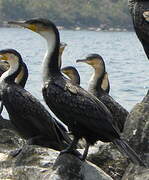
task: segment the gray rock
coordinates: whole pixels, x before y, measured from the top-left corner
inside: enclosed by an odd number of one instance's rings
[[[123,134],[124,138],[125,139],[126,139],[128,143],[141,157],[149,166],[149,91],[146,96],[144,98],[140,103],[136,104],[130,113],[126,121]],[[96,153],[94,150],[93,153],[90,149],[89,153],[88,158],[91,162],[95,164],[101,168],[108,174],[112,177],[117,180],[120,180],[123,175],[125,172],[126,167],[129,165],[129,161],[122,155],[119,152],[111,143],[107,144],[102,144],[100,143],[96,150]]]
[[[18,149],[16,148],[20,148],[24,145],[25,141],[20,138],[16,133],[15,131],[8,129],[0,129],[0,153],[6,152],[4,153],[8,154],[13,150]]]
[[[88,160],[95,164],[99,167],[105,172],[109,175],[115,180],[121,180],[122,177],[125,172],[125,170],[129,164],[128,160],[120,153],[112,143],[100,143],[99,141],[98,145],[95,146],[97,147],[90,148],[88,156]]]
[[[127,169],[122,179],[123,180],[149,180],[149,169],[148,169],[141,167],[137,167],[132,164],[127,168]]]
[[[69,180],[112,180],[112,178],[104,173],[101,169],[91,163],[87,162],[83,162],[81,161],[77,158],[73,156],[68,154],[64,154],[64,155],[59,156],[55,163],[53,168],[54,172],[52,174],[49,179],[53,180],[58,179],[64,180],[62,179]]]
[[[48,148],[42,148],[38,146],[30,146],[26,145],[20,154],[14,158],[8,155],[11,150],[19,148],[23,146],[24,142],[13,130],[0,128],[0,179],[31,180],[37,179],[38,180],[42,179],[47,180],[89,180],[111,180],[112,178],[115,180],[149,180],[149,170],[141,167],[135,166],[126,159],[111,143],[98,143],[93,147],[89,151],[88,160],[92,162],[98,166],[96,166],[88,162],[82,162],[77,158],[69,154],[64,154],[59,157],[59,152],[52,150]],[[141,154],[143,159],[148,163],[149,161],[148,155],[149,151],[149,92],[144,99],[133,108],[130,114],[127,119],[124,130],[123,137],[128,140],[128,144],[139,154]],[[100,168],[96,167],[99,166]]]
[[[0,180],[7,176],[7,179],[24,180],[35,180],[33,179],[40,180],[42,179],[47,180],[101,180],[112,180],[112,178],[101,170],[101,169],[94,165],[88,162],[83,162],[74,156],[69,154],[64,154],[59,156],[59,152],[56,151],[48,148],[42,148],[38,146],[24,145],[23,149],[19,155],[15,157],[8,156],[8,155],[4,153],[0,153],[0,160],[1,158],[0,167],[1,171],[0,172]]]
[[[136,152],[142,156],[142,157],[146,162],[149,166],[149,91],[147,94],[141,102],[135,105],[133,109],[131,111],[127,119],[125,124],[124,131],[123,135],[125,139],[129,142],[129,144]]]
[[[132,148],[135,149],[136,152],[141,155],[141,157],[146,163],[149,167],[149,90],[147,94],[144,98],[141,103],[136,104],[132,110],[131,111],[126,121],[125,127],[124,128],[124,132],[123,134],[124,138],[128,140]],[[126,170],[122,180],[149,180],[149,168],[137,167],[132,164],[126,169]]]
[[[25,142],[25,140],[23,140],[19,137],[14,129],[14,128],[10,120],[4,119],[0,114],[0,152],[4,152],[4,151],[8,153],[9,152],[17,148],[18,148],[22,147]]]

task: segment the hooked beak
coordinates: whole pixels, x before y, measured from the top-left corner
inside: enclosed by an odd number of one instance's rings
[[[65,69],[61,69],[62,73],[67,74],[67,71]]]
[[[88,60],[84,59],[79,59],[75,61],[77,62],[75,63],[82,62],[86,62]]]
[[[61,48],[64,48],[68,45],[66,43],[62,42],[60,44]]]
[[[67,45],[67,44],[62,42],[61,44],[60,42],[60,53],[62,54],[64,50]]]
[[[7,60],[9,59],[4,55],[1,55],[0,53],[0,61]]]
[[[25,23],[27,22],[25,21],[11,21],[7,22],[8,24],[20,26],[31,30],[35,32],[36,32],[36,25],[32,24]]]

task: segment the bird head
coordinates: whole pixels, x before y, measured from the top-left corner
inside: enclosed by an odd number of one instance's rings
[[[96,69],[97,68],[102,67],[100,66],[104,66],[104,62],[102,57],[100,55],[96,54],[90,54],[84,59],[80,59],[76,60],[77,64],[79,62],[83,62],[88,64],[92,66],[92,67]]]
[[[61,69],[61,71],[69,77],[74,75],[75,68],[71,66],[68,66]]]
[[[57,29],[54,23],[47,19],[41,18],[34,18],[36,19],[32,19],[25,21],[9,21],[8,24],[17,25],[31,30],[37,33],[46,38],[47,34],[46,36],[47,32],[48,32],[52,31],[56,29]]]
[[[15,50],[13,49],[3,49],[5,50],[0,50],[0,61],[5,61],[10,64],[12,64],[19,61],[22,61],[21,55]]]
[[[80,77],[78,72],[76,68],[72,66],[68,66],[61,69],[61,71],[66,75],[70,78],[68,79],[71,79],[72,82],[76,84],[80,84]]]

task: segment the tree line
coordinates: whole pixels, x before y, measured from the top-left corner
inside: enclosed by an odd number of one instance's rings
[[[48,18],[55,22],[57,25],[66,27],[67,28],[75,27],[79,26],[84,28],[89,27],[115,27],[126,28],[128,29],[132,27],[131,18],[128,9],[127,4],[127,0],[0,0],[0,17],[1,21],[27,19],[35,17],[41,17]]]

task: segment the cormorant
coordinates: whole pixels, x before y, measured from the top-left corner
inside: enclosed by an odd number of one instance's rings
[[[27,80],[28,78],[28,69],[25,63],[23,61],[22,65],[21,70],[17,77],[15,78],[15,82],[20,85],[24,88]],[[59,66],[61,67],[62,62],[61,61],[61,57],[64,50],[67,45],[66,43],[62,42],[60,43],[59,58]],[[9,69],[9,65],[8,63],[4,61],[5,62],[0,62],[0,76],[7,70]],[[2,113],[3,109],[3,103],[1,103],[0,111],[0,115]]]
[[[128,114],[129,114],[127,110],[125,109],[117,102],[105,91],[103,90],[102,86],[103,82],[103,78],[105,78],[106,72],[105,64],[103,59],[100,55],[96,54],[90,54],[84,59],[77,60],[77,62],[82,62],[86,63],[90,65],[94,68],[94,72],[91,78],[88,91],[90,92],[98,98],[102,103],[106,105],[106,106],[110,111],[113,117],[114,122],[113,123],[117,126],[121,133],[123,131],[124,125]],[[108,87],[107,84],[106,87]]]
[[[146,20],[146,13],[144,12],[149,11],[149,1],[147,0],[128,0],[128,5],[132,18],[135,31],[137,35],[137,36],[141,42],[143,46],[145,52],[149,60],[149,25],[147,21]]]
[[[23,62],[21,66],[21,70],[17,77],[15,78],[15,82],[20,85],[24,88],[27,80],[28,78],[28,69],[25,63]],[[5,62],[0,62],[0,71],[1,75],[0,76],[6,71],[9,69],[9,65],[8,62],[7,62],[3,61]],[[3,104],[1,101],[0,114],[1,114],[3,110]]]
[[[28,78],[28,69],[25,63],[23,61],[22,65],[21,70],[17,77],[15,78],[15,82],[20,85],[24,88],[27,80]],[[0,62],[0,76],[7,70],[9,69],[9,65],[8,63],[4,61],[5,62]],[[66,43],[62,42],[60,44],[59,57],[60,68],[61,66],[62,61],[61,63],[61,57],[64,50],[67,45]]]
[[[61,69],[62,73],[63,73],[68,76],[71,81],[75,84],[81,85],[80,84],[80,76],[76,68],[72,66],[67,66]]]
[[[9,22],[9,23],[19,25],[26,28],[38,33],[47,40],[48,47],[48,51],[44,59],[43,66],[43,82],[44,82],[42,91],[44,98],[46,102],[49,107],[57,117],[65,123],[74,136],[72,143],[70,145],[63,153],[70,152],[75,149],[79,139],[84,137],[87,143],[82,159],[85,160],[88,150],[89,146],[94,144],[98,140],[105,142],[113,142],[119,149],[123,153],[127,154],[132,161],[137,164],[145,166],[140,158],[137,155],[128,145],[125,141],[121,139],[119,134],[115,127],[112,123],[112,116],[110,112],[102,102],[98,100],[95,96],[89,93],[82,88],[78,85],[74,85],[71,81],[63,76],[58,65],[59,52],[60,40],[59,32],[57,28],[54,23],[46,19],[39,18],[37,19],[33,19],[26,21]]]
[[[80,85],[80,76],[76,68],[72,66],[68,66],[61,69],[61,71],[70,78],[72,82]],[[108,77],[108,73],[106,71],[105,74],[102,80],[101,87],[102,89],[108,93],[109,93],[110,89],[110,85]]]
[[[66,128],[59,122],[50,115],[50,114],[38,100],[22,87],[14,82],[16,78],[20,72],[23,65],[23,61],[21,56],[16,50],[10,49],[0,50],[0,59],[8,62],[10,67],[7,71],[3,73],[0,79],[0,96],[3,103],[10,117],[10,119],[15,128],[21,137],[27,140],[29,144],[34,144],[59,150],[66,148],[71,141],[69,137],[66,132]]]

